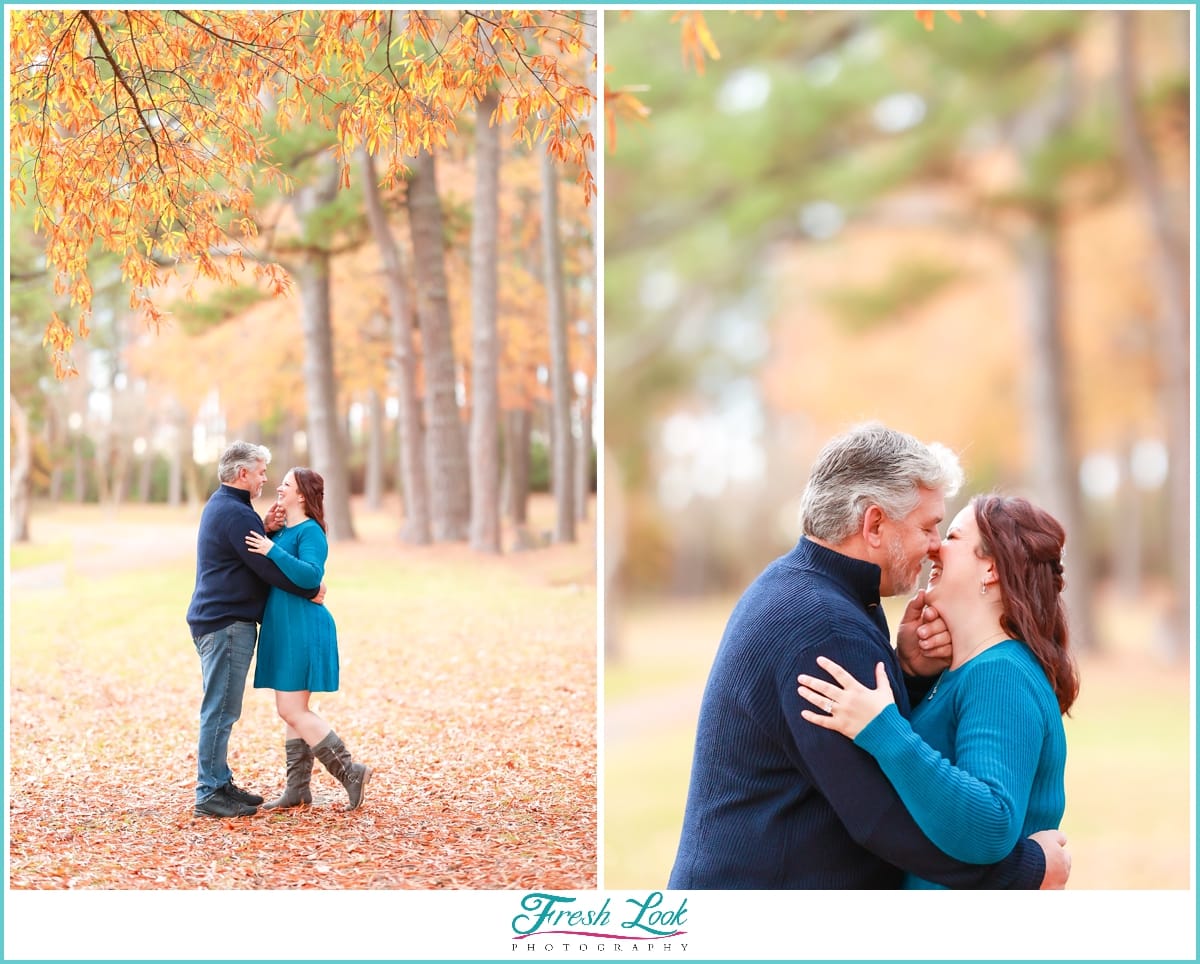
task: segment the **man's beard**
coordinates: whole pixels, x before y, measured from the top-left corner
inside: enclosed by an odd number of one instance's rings
[[[921,557],[914,563],[910,563],[904,552],[901,537],[895,536],[889,545],[889,574],[892,586],[892,595],[908,595],[916,589],[924,561]]]

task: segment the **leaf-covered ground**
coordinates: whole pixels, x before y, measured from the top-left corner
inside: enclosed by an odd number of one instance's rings
[[[342,788],[318,764],[314,771],[312,807],[231,820],[192,817],[200,669],[184,619],[193,579],[194,518],[183,512],[126,510],[118,517],[63,507],[34,520],[35,550],[27,567],[15,552],[10,585],[10,825],[11,887],[35,889],[365,888],[586,889],[596,888],[596,681],[594,545],[590,527],[581,531],[579,543],[488,559],[459,546],[410,549],[393,542],[394,521],[358,517],[359,543],[334,545],[327,574],[330,607],[339,627],[342,689],[319,697],[315,706],[373,773],[364,808],[346,813]],[[238,784],[271,797],[284,785],[283,732],[269,691],[247,688],[243,715],[232,734],[230,760]]]

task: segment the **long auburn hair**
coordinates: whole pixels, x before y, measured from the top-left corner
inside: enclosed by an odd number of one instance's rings
[[[1066,714],[1077,697],[1079,689],[1078,674],[1070,647],[1066,608],[1062,595],[1065,584],[1062,562],[1062,554],[1066,535],[1063,526],[1051,515],[1023,498],[988,495],[975,498],[972,502],[981,538],[981,553],[995,561],[1003,600],[1001,623],[1004,630],[1029,646],[1041,665],[1055,693],[1061,713]]]
[[[316,522],[327,534],[327,528],[324,518],[323,505],[324,483],[322,476],[310,468],[304,467],[295,467],[291,469],[299,494],[303,497],[306,514]]]

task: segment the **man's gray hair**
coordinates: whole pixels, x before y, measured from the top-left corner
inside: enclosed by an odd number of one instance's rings
[[[221,484],[236,481],[240,469],[245,468],[249,471],[253,470],[259,462],[270,464],[271,452],[264,446],[244,441],[238,440],[231,443],[220,456],[218,467],[218,477]]]
[[[860,529],[865,512],[872,505],[877,505],[891,520],[902,520],[917,507],[921,488],[940,491],[946,496],[954,495],[963,483],[963,473],[955,453],[940,443],[925,444],[911,436],[876,423],[868,423],[856,427],[828,442],[817,456],[801,501],[803,530],[806,535],[837,545],[854,535]]]

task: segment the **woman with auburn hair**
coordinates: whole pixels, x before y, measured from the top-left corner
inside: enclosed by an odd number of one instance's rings
[[[990,495],[976,498],[954,518],[935,558],[925,599],[942,615],[954,642],[951,662],[906,720],[898,711],[882,663],[876,666],[876,688],[866,687],[830,659],[817,660],[835,682],[800,675],[798,694],[825,712],[801,711],[807,722],[842,733],[875,758],[922,831],[944,852],[964,862],[986,864],[1006,856],[1019,838],[1041,829],[1058,827],[1065,809],[1064,771],[1067,747],[1062,720],[1076,698],[1080,684],[1069,646],[1062,561],[1065,532],[1056,519],[1027,500]],[[907,888],[929,888],[937,885],[910,876]]]
[[[277,711],[285,723],[286,788],[280,798],[262,805],[266,810],[311,804],[310,779],[315,756],[347,791],[350,811],[362,805],[371,768],[353,761],[350,753],[330,725],[308,707],[312,691],[335,692],[339,685],[339,665],[335,624],[326,606],[314,606],[296,595],[301,607],[273,589],[268,596],[259,637],[254,687],[275,689]],[[245,536],[249,551],[264,555],[299,587],[320,585],[329,549],[323,512],[323,477],[309,468],[297,467],[289,471],[277,489],[277,503],[271,512],[284,514],[286,521],[274,541],[254,531]]]

